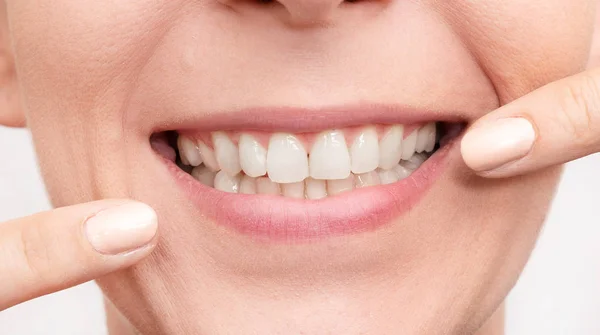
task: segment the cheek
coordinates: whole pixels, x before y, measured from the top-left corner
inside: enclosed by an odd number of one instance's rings
[[[63,205],[94,199],[103,196],[97,192],[99,188],[113,196],[124,195],[126,181],[119,179],[125,174],[117,170],[126,168],[122,163],[125,159],[122,148],[128,132],[124,131],[123,119],[131,86],[136,84],[134,78],[151,51],[153,45],[170,26],[159,21],[169,21],[170,2],[153,2],[145,0],[136,0],[108,5],[101,1],[86,2],[64,0],[60,1],[40,1],[36,5],[26,1],[7,1],[7,7],[15,49],[18,76],[28,120],[44,177],[54,204]]]
[[[493,83],[502,104],[507,103],[547,83],[580,71],[584,69],[589,55],[589,49],[593,31],[596,0],[508,0],[504,1],[486,0],[476,2],[460,0],[450,2],[444,1],[436,6],[442,7],[442,12],[449,23],[465,42],[471,52]]]

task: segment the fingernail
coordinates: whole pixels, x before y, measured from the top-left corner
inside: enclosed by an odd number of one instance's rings
[[[85,232],[88,240],[95,250],[103,254],[115,255],[138,249],[146,245],[152,241],[157,231],[157,217],[155,211],[150,207],[142,203],[130,203],[106,209],[89,218],[85,224]]]
[[[467,132],[463,138],[461,144],[461,153],[466,164],[472,169],[478,172],[490,171],[509,163],[522,158],[530,152],[533,146],[536,136],[535,130],[530,122],[524,118],[515,117],[500,119],[475,127]]]

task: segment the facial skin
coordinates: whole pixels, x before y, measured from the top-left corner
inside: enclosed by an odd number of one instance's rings
[[[186,198],[147,141],[155,129],[165,127],[179,119],[194,119],[256,107],[284,106],[315,107],[346,105],[364,101],[449,111],[470,121],[542,85],[585,69],[592,36],[595,0],[373,1],[347,3],[325,0],[287,0],[267,5],[241,1],[163,1],[135,0],[123,2],[6,0],[22,106],[13,105],[11,110],[23,111],[32,134],[52,203],[61,206],[103,198],[128,197],[148,203],[159,213],[161,242],[154,254],[139,265],[97,280],[110,302],[123,318],[142,334],[363,334],[467,334],[475,332],[499,307],[524,266],[545,216],[560,172],[560,167],[503,181],[483,180],[465,169],[455,145],[439,180],[410,212],[380,229],[371,232],[293,244],[263,243],[212,222]]]

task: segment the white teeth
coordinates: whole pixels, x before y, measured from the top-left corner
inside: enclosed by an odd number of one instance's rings
[[[213,132],[212,135],[213,144],[215,151],[217,161],[222,170],[226,172],[231,176],[237,175],[241,170],[239,159],[239,152],[237,147],[231,140],[224,132]]]
[[[427,142],[425,149],[426,152],[432,152],[435,147],[436,143],[436,135],[437,137],[436,130],[437,126],[433,123],[432,122],[431,130],[428,137]]]
[[[370,172],[356,175],[355,178],[355,182],[356,188],[362,188],[372,186],[380,185],[380,179],[378,174],[375,170]]]
[[[305,190],[304,182],[297,182],[299,183],[283,184],[281,186],[282,190],[282,194],[286,197],[301,199],[303,199],[305,195],[304,188]]]
[[[351,169],[354,174],[367,173],[365,172],[373,171],[378,167],[379,161],[379,150],[378,135],[376,130],[374,127],[370,127],[363,130],[355,139],[350,149],[351,161]]]
[[[201,166],[195,167],[192,171],[191,175],[197,180],[201,182],[203,184],[210,187],[214,187],[214,182],[216,174],[216,172],[212,171],[202,164]]]
[[[393,170],[395,171],[398,177],[398,180],[402,180],[408,177],[414,172],[401,165],[397,165]]]
[[[274,182],[269,178],[267,177],[261,177],[256,179],[256,189],[258,194],[275,195],[280,195],[280,185]]]
[[[219,171],[216,176],[214,183],[214,187],[219,190],[230,193],[239,193],[240,176],[230,176],[226,171]]]
[[[349,191],[351,191],[354,187],[354,179],[353,175],[341,180],[328,180],[327,183],[327,193],[331,196],[343,193]]]
[[[243,176],[240,183],[239,189],[239,193],[244,194],[255,194],[257,193],[256,186],[256,179],[248,176]]]
[[[279,133],[275,134],[271,137],[267,154],[267,169],[269,178],[273,181],[279,183],[293,183],[302,181],[309,176],[308,160],[307,153],[302,144],[296,137],[290,134]]]
[[[402,153],[402,143],[404,128],[402,125],[395,125],[390,128],[381,141],[379,145],[379,166],[381,169],[388,170],[392,168],[399,163]]]
[[[427,148],[431,146],[431,150],[428,151],[433,150],[433,146],[435,146],[435,127],[436,127],[435,123],[428,123],[420,129],[418,134],[415,151],[419,153],[426,151]]]
[[[424,154],[414,154],[409,160],[401,162],[401,165],[412,171],[414,171],[420,167],[425,161],[428,157]]]
[[[221,169],[220,168],[215,156],[214,151],[203,142],[202,141],[198,141],[198,148],[201,156],[203,160],[205,166],[206,166],[213,171],[218,171]]]
[[[257,177],[265,175],[267,171],[267,151],[253,136],[246,134],[241,134],[239,140],[239,154],[241,167],[246,175],[253,177]]]
[[[404,138],[405,127],[401,125],[385,126],[386,131],[379,142],[378,126],[371,125],[352,131],[355,136],[349,148],[342,130],[330,130],[317,134],[309,154],[300,139],[290,133],[272,133],[267,150],[261,145],[255,137],[249,133],[240,133],[237,145],[223,130],[211,133],[214,150],[201,141],[195,141],[185,136],[179,136],[177,143],[181,163],[188,166],[183,169],[189,171],[189,166],[194,166],[190,174],[201,183],[226,192],[248,194],[257,194],[280,195],[291,198],[317,200],[360,188],[396,183],[400,180],[407,178],[427,160],[436,146],[436,123],[427,123]]]
[[[315,179],[337,180],[346,178],[350,175],[351,169],[351,164],[350,157],[344,136],[341,131],[334,130],[324,132],[318,135],[313,146],[309,156],[310,176]]]
[[[323,180],[318,180],[311,178],[306,178],[306,195],[307,199],[315,200],[320,199],[327,197],[326,182]]]
[[[397,174],[394,170],[378,170],[378,172],[380,179],[381,184],[384,185],[391,184],[396,182],[400,180]]]
[[[409,136],[403,139],[402,146],[402,152],[401,159],[404,160],[408,160],[414,154],[418,136],[418,129],[415,129]]]
[[[185,136],[179,136],[177,142],[180,155],[182,163],[186,165],[198,166],[202,163],[202,158],[199,151],[197,146],[194,141],[190,139]]]

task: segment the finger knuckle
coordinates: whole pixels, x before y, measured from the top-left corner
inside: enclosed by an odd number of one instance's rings
[[[577,145],[588,146],[597,142],[600,134],[600,83],[595,77],[590,74],[581,74],[576,81],[570,81],[565,85],[561,95],[562,96],[560,110],[562,114],[562,120],[561,124],[567,131],[573,135],[573,139]]]
[[[43,279],[49,277],[52,269],[52,256],[50,251],[49,242],[43,229],[38,225],[33,224],[33,225],[24,226],[20,233],[20,253],[23,260],[21,263],[26,267],[25,270],[30,278],[33,280]]]

